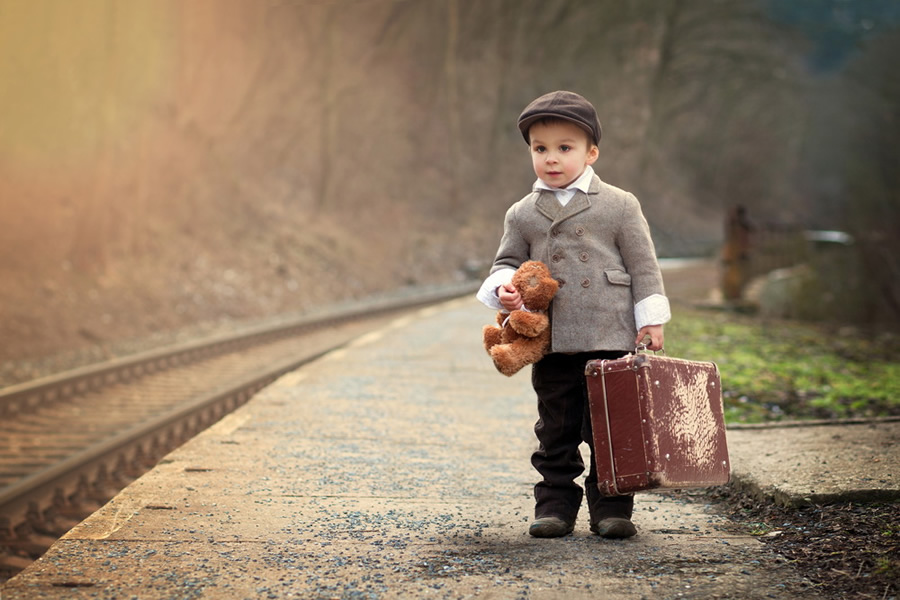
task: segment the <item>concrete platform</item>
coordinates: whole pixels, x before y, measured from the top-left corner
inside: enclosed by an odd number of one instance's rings
[[[728,435],[733,480],[740,488],[788,507],[839,502],[867,502],[900,501],[900,420],[875,420],[867,423],[789,424],[777,426],[753,427],[729,430]]]
[[[770,554],[756,538],[735,529],[701,503],[664,494],[639,494],[634,519],[640,534],[631,540],[605,540],[589,533],[585,508],[572,536],[544,541],[526,535],[532,513],[534,396],[527,371],[508,379],[497,373],[480,346],[480,330],[493,314],[467,297],[406,317],[280,379],[234,413],[177,450],[53,546],[44,557],[0,589],[3,600],[46,598],[207,598],[211,599],[302,598],[538,598],[817,598],[791,566]],[[783,460],[770,436],[799,440],[800,431],[739,431],[729,438],[736,475],[762,490],[781,489],[792,471],[809,475],[797,492],[804,496],[821,484],[818,470],[800,470]],[[858,438],[841,431],[809,436],[808,451],[795,453],[799,462],[828,460],[831,470],[844,469],[834,458]],[[896,428],[860,456],[881,456],[890,475],[877,475],[896,490]]]

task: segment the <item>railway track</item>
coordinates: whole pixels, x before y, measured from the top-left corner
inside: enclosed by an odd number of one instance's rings
[[[55,541],[172,450],[248,400],[254,393],[281,375],[418,306],[431,304],[475,291],[470,284],[404,298],[386,299],[319,315],[315,315],[111,361],[0,390],[0,582],[6,580],[38,558]]]

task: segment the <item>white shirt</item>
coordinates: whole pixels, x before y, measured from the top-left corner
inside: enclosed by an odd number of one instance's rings
[[[638,330],[647,325],[659,325],[668,322],[671,318],[671,312],[668,299],[660,294],[654,294],[636,303],[634,308],[636,325]],[[497,310],[504,310],[496,292],[497,288],[510,282],[516,270],[509,268],[504,268],[493,273],[485,280],[476,295],[477,299],[490,308]],[[553,188],[539,179],[533,185],[533,191],[546,190],[552,191],[561,205],[565,206],[574,196],[578,189],[587,194],[595,172],[591,166],[587,166],[582,174],[566,188]]]
[[[562,206],[566,206],[578,190],[587,194],[595,172],[589,164],[580,176],[565,188],[555,188],[547,184],[538,178],[533,185],[532,191],[547,190],[552,191]]]

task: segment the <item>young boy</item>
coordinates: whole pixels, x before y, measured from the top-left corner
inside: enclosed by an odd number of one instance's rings
[[[571,533],[585,492],[574,480],[585,471],[579,445],[585,441],[594,452],[588,404],[584,384],[584,367],[587,360],[619,358],[649,338],[648,349],[657,350],[663,347],[663,324],[670,319],[670,309],[647,223],[635,196],[601,181],[591,167],[598,157],[601,127],[594,107],[582,96],[565,90],[542,95],[526,107],[517,124],[530,148],[536,180],[531,193],[510,207],[506,214],[503,234],[490,274],[476,296],[488,307],[510,311],[521,307],[521,298],[509,282],[516,268],[527,260],[543,260],[561,286],[550,308],[552,335],[550,352],[532,368],[532,383],[538,397],[538,420],[534,429],[540,445],[532,456],[532,464],[543,478],[535,487],[535,518],[528,531],[534,537],[559,537]],[[631,521],[634,496],[600,497],[595,466],[592,459],[585,482],[591,531],[606,538],[628,538],[637,532]]]

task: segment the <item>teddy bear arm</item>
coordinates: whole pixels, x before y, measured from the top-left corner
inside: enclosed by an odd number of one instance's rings
[[[546,330],[549,325],[549,320],[546,314],[540,313],[520,311],[516,311],[511,315],[509,325],[516,331],[522,335],[529,337],[534,337]]]

